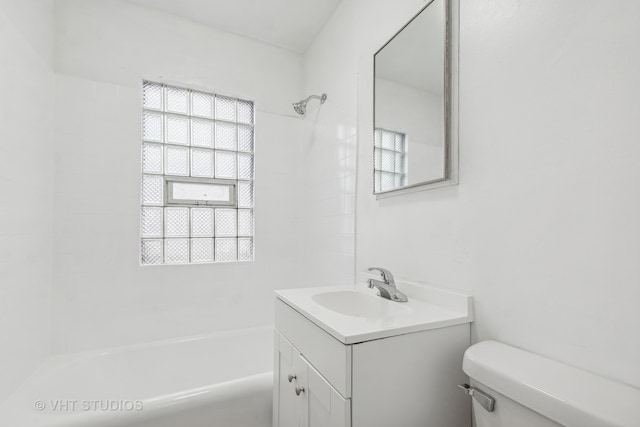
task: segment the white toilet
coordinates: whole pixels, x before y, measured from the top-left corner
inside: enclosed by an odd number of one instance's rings
[[[471,378],[471,385],[466,387],[467,393],[473,396],[473,413],[476,427],[640,427],[640,390],[540,356],[494,341],[484,341],[472,346],[464,353],[463,370]]]

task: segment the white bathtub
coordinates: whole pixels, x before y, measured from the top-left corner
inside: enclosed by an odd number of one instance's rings
[[[147,344],[96,352],[58,356],[47,361],[6,401],[0,406],[0,426],[15,427],[207,427],[271,427],[273,327],[265,327],[221,333],[200,337]]]

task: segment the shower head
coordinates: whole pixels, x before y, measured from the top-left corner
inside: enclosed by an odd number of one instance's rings
[[[312,99],[319,99],[321,104],[323,104],[327,98],[327,94],[322,94],[321,96],[313,95],[310,96],[304,100],[292,104],[295,111],[297,113],[301,115],[305,115],[306,113],[306,107],[308,102]]]
[[[306,112],[306,102],[301,101],[297,103],[293,103],[293,107],[296,113],[297,113],[300,115],[304,115]]]

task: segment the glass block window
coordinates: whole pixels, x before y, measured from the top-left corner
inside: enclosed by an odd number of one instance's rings
[[[407,151],[406,134],[380,128],[376,128],[374,142],[374,188],[376,193],[387,191],[406,186],[407,168]]]
[[[254,259],[254,203],[253,191],[254,169],[254,102],[144,80],[142,96],[142,127],[141,168],[142,178],[141,201],[141,265],[148,265],[250,261]]]

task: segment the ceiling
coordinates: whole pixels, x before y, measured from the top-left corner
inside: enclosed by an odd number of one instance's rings
[[[288,49],[302,54],[311,44],[341,0],[178,0],[126,0],[132,3],[163,11],[206,25]]]

